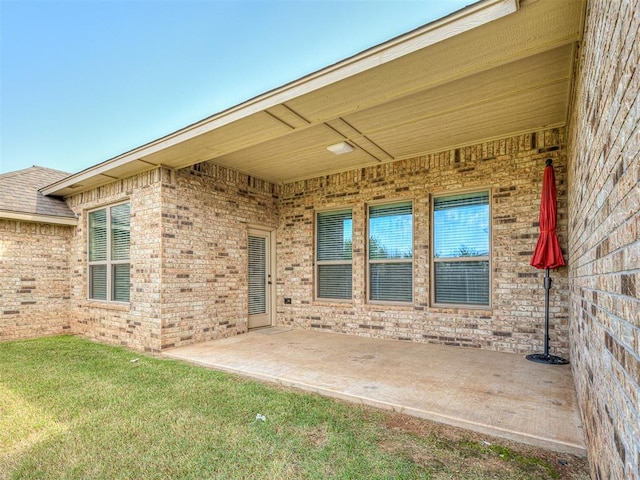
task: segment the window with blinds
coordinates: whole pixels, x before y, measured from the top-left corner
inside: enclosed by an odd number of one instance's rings
[[[352,299],[352,214],[351,209],[331,212],[318,212],[316,219],[316,299],[348,300]]]
[[[130,296],[130,203],[124,203],[89,212],[88,220],[88,295],[90,299],[119,302],[129,302]]]
[[[433,270],[433,300],[435,304],[482,306],[490,306],[490,212],[489,191],[434,197],[433,204],[433,246],[432,250]]]
[[[413,219],[412,202],[402,202],[400,203],[369,206],[368,251],[368,282],[369,300],[373,301],[394,302],[413,302]]]

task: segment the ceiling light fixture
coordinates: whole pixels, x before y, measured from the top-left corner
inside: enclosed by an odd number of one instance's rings
[[[327,149],[328,150],[336,155],[340,155],[352,152],[354,149],[354,147],[348,143],[344,141],[331,145],[328,146]]]

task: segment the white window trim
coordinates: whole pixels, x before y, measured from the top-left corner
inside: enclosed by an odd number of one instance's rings
[[[112,300],[113,294],[113,275],[112,266],[120,264],[131,264],[131,254],[128,259],[120,260],[111,260],[111,208],[128,203],[130,204],[130,200],[128,199],[116,203],[105,205],[86,211],[86,218],[87,236],[86,234],[87,250],[86,254],[87,262],[87,275],[86,284],[87,300],[91,302],[97,302],[121,305],[129,305],[131,301],[127,302]],[[89,221],[90,213],[101,210],[106,210],[107,216],[106,220],[107,228],[107,233],[106,237],[107,243],[106,247],[108,260],[92,261],[89,260],[90,250],[90,232]],[[98,265],[105,265],[107,274],[106,284],[107,288],[107,299],[101,299],[91,298],[91,267]]]
[[[430,240],[430,298],[431,306],[439,308],[478,310],[489,310],[493,308],[493,240],[493,196],[491,187],[479,188],[442,192],[431,195],[430,204],[430,221],[431,225]],[[435,259],[435,200],[437,198],[466,194],[483,193],[488,192],[489,204],[489,256],[465,257],[460,257]],[[468,304],[439,303],[435,301],[436,286],[435,281],[435,263],[442,262],[470,262],[472,261],[488,261],[489,274],[488,283],[489,295],[488,293],[489,303],[484,305]]]
[[[416,218],[415,211],[416,201],[412,198],[401,198],[397,199],[387,199],[365,203],[366,220],[365,249],[365,259],[366,265],[365,269],[366,283],[366,303],[374,305],[388,305],[409,306],[414,305],[416,296],[414,291],[415,285],[414,276],[415,278],[415,246]],[[369,251],[370,217],[369,215],[370,207],[375,206],[390,205],[408,202],[412,203],[412,256],[410,260],[402,259],[369,259]],[[371,299],[371,285],[370,264],[378,264],[401,263],[410,263],[412,272],[411,279],[411,296],[412,300],[408,302],[402,301],[376,300]]]

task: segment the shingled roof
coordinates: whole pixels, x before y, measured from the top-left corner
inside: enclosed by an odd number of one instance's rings
[[[75,215],[63,199],[55,197],[43,195],[39,190],[70,175],[69,173],[44,167],[34,166],[33,167],[0,175],[0,218],[7,218],[52,223],[75,224]]]

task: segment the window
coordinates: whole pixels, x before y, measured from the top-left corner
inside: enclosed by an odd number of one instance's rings
[[[89,212],[89,226],[88,230],[89,298],[99,300],[122,302],[128,302],[130,297],[130,203],[124,203]]]
[[[369,206],[368,253],[368,276],[369,300],[374,301],[397,302],[412,302],[413,298],[413,214],[411,201],[401,203]]]
[[[352,214],[351,209],[331,212],[321,212],[317,214],[316,273],[316,298],[321,299],[347,300],[352,298]]]
[[[490,306],[490,216],[489,191],[455,195],[435,197],[433,204],[433,300],[435,304],[445,304],[483,306]]]

